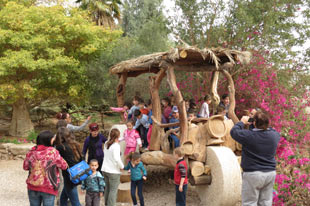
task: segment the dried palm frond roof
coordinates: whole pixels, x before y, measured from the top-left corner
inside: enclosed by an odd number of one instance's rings
[[[249,64],[251,57],[251,53],[247,51],[241,51],[233,50],[222,48],[209,48],[199,49],[195,47],[186,47],[184,48],[174,48],[167,52],[163,52],[155,53],[138,57],[130,60],[123,61],[115,65],[110,68],[110,74],[116,74],[127,73],[127,75],[132,77],[137,76],[143,73],[156,73],[162,68],[166,67],[167,65],[171,65],[177,70],[182,70],[190,72],[199,71],[211,71],[220,69],[221,65],[228,62],[235,64],[238,62],[242,64]]]

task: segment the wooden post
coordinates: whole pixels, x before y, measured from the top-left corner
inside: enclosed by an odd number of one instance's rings
[[[176,103],[179,111],[180,131],[180,145],[181,145],[187,140],[188,132],[187,114],[184,100],[180,91],[177,86],[176,81],[176,77],[174,71],[174,69],[170,64],[167,69],[167,80],[171,90],[173,94],[176,99]]]
[[[211,90],[210,92],[212,101],[213,109],[212,108],[213,116],[216,112],[217,106],[218,106],[220,102],[220,98],[217,91],[218,86],[219,72],[220,71],[215,71],[212,73],[211,86]]]
[[[210,185],[212,181],[212,179],[211,175],[203,175],[195,177],[191,176],[189,179],[189,183],[190,182],[192,186],[197,185]]]
[[[119,77],[119,82],[116,90],[117,100],[118,107],[123,107],[124,105],[124,96],[125,88],[127,77],[127,73],[122,73]],[[124,113],[120,113],[122,121],[125,121],[124,117]]]
[[[161,120],[161,106],[159,94],[159,90],[160,84],[162,80],[165,76],[166,74],[164,69],[161,69],[156,76],[152,77],[150,77],[150,90],[152,102],[152,116],[154,116],[157,120]],[[150,142],[149,149],[157,151],[160,150],[161,135],[164,133],[163,128],[161,128],[156,124],[153,123],[152,128],[152,130]]]

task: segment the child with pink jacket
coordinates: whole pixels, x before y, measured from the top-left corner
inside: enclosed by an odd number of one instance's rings
[[[133,128],[134,124],[132,121],[128,121],[126,124],[127,128],[124,132],[123,138],[120,139],[120,141],[125,140],[126,144],[126,146],[125,150],[124,155],[127,155],[131,153],[131,152],[135,152],[137,144],[140,146],[138,147],[142,147],[142,144],[141,139],[138,132],[134,129]]]

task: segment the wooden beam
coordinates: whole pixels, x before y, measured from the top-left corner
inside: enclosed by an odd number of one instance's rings
[[[217,70],[215,66],[216,65],[174,65],[175,69],[175,70],[179,71],[196,72],[208,72],[215,71]]]
[[[141,160],[144,164],[149,165],[159,165],[166,166],[172,168],[174,168],[176,164],[177,160],[177,159],[174,155],[170,154],[167,154],[161,151],[153,151],[151,152],[146,152],[141,155]]]
[[[167,80],[171,90],[176,100],[176,104],[178,108],[179,112],[180,130],[180,145],[181,145],[187,140],[188,132],[187,114],[184,100],[180,91],[177,86],[176,81],[176,77],[175,75],[173,66],[169,65],[167,69]]]
[[[124,95],[126,83],[127,77],[127,73],[122,73],[119,77],[119,82],[117,87],[116,90],[117,101],[118,107],[123,107],[124,105]],[[125,121],[124,117],[124,113],[122,113],[124,112],[120,113],[121,117],[122,120]]]
[[[200,176],[195,177],[191,176],[190,176],[189,180],[190,184],[194,186],[195,185],[210,185],[212,181],[212,179],[211,175],[202,175]]]
[[[156,76],[154,76],[150,77],[150,89],[152,104],[152,117],[150,118],[161,119],[161,106],[159,94],[159,90],[160,84],[162,80],[165,76],[166,74],[165,69],[161,69]],[[165,134],[162,133],[164,133],[163,129],[158,126],[158,125],[153,123],[151,136],[149,148],[151,150],[160,150],[161,140],[161,136]]]
[[[217,107],[218,106],[220,102],[220,98],[217,91],[218,86],[219,72],[220,71],[216,71],[212,72],[211,84],[210,95],[211,93],[212,105],[213,109],[212,110],[213,115],[215,115]]]

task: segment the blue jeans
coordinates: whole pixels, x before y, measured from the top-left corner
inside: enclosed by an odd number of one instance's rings
[[[54,206],[55,195],[50,194],[42,192],[30,190],[28,188],[28,196],[29,198],[30,206],[41,206],[42,202],[43,204],[43,206]]]
[[[137,205],[136,194],[136,187],[138,187],[138,194],[140,202],[140,206],[144,206],[144,200],[142,191],[143,183],[143,179],[135,181],[131,181],[131,195],[134,205]]]
[[[183,185],[183,190],[181,193],[179,190],[179,185],[175,185],[176,193],[176,206],[186,206],[186,196],[187,188],[187,184],[185,185]]]
[[[66,186],[66,184],[64,184],[64,187],[61,194],[60,199],[60,206],[67,206],[68,198],[70,201],[72,206],[79,206],[82,204],[80,204],[78,195],[77,186],[75,186],[72,188]]]
[[[171,135],[172,140],[173,138],[174,144],[174,148],[176,148],[180,146],[180,141],[178,137],[176,135],[172,134]]]

